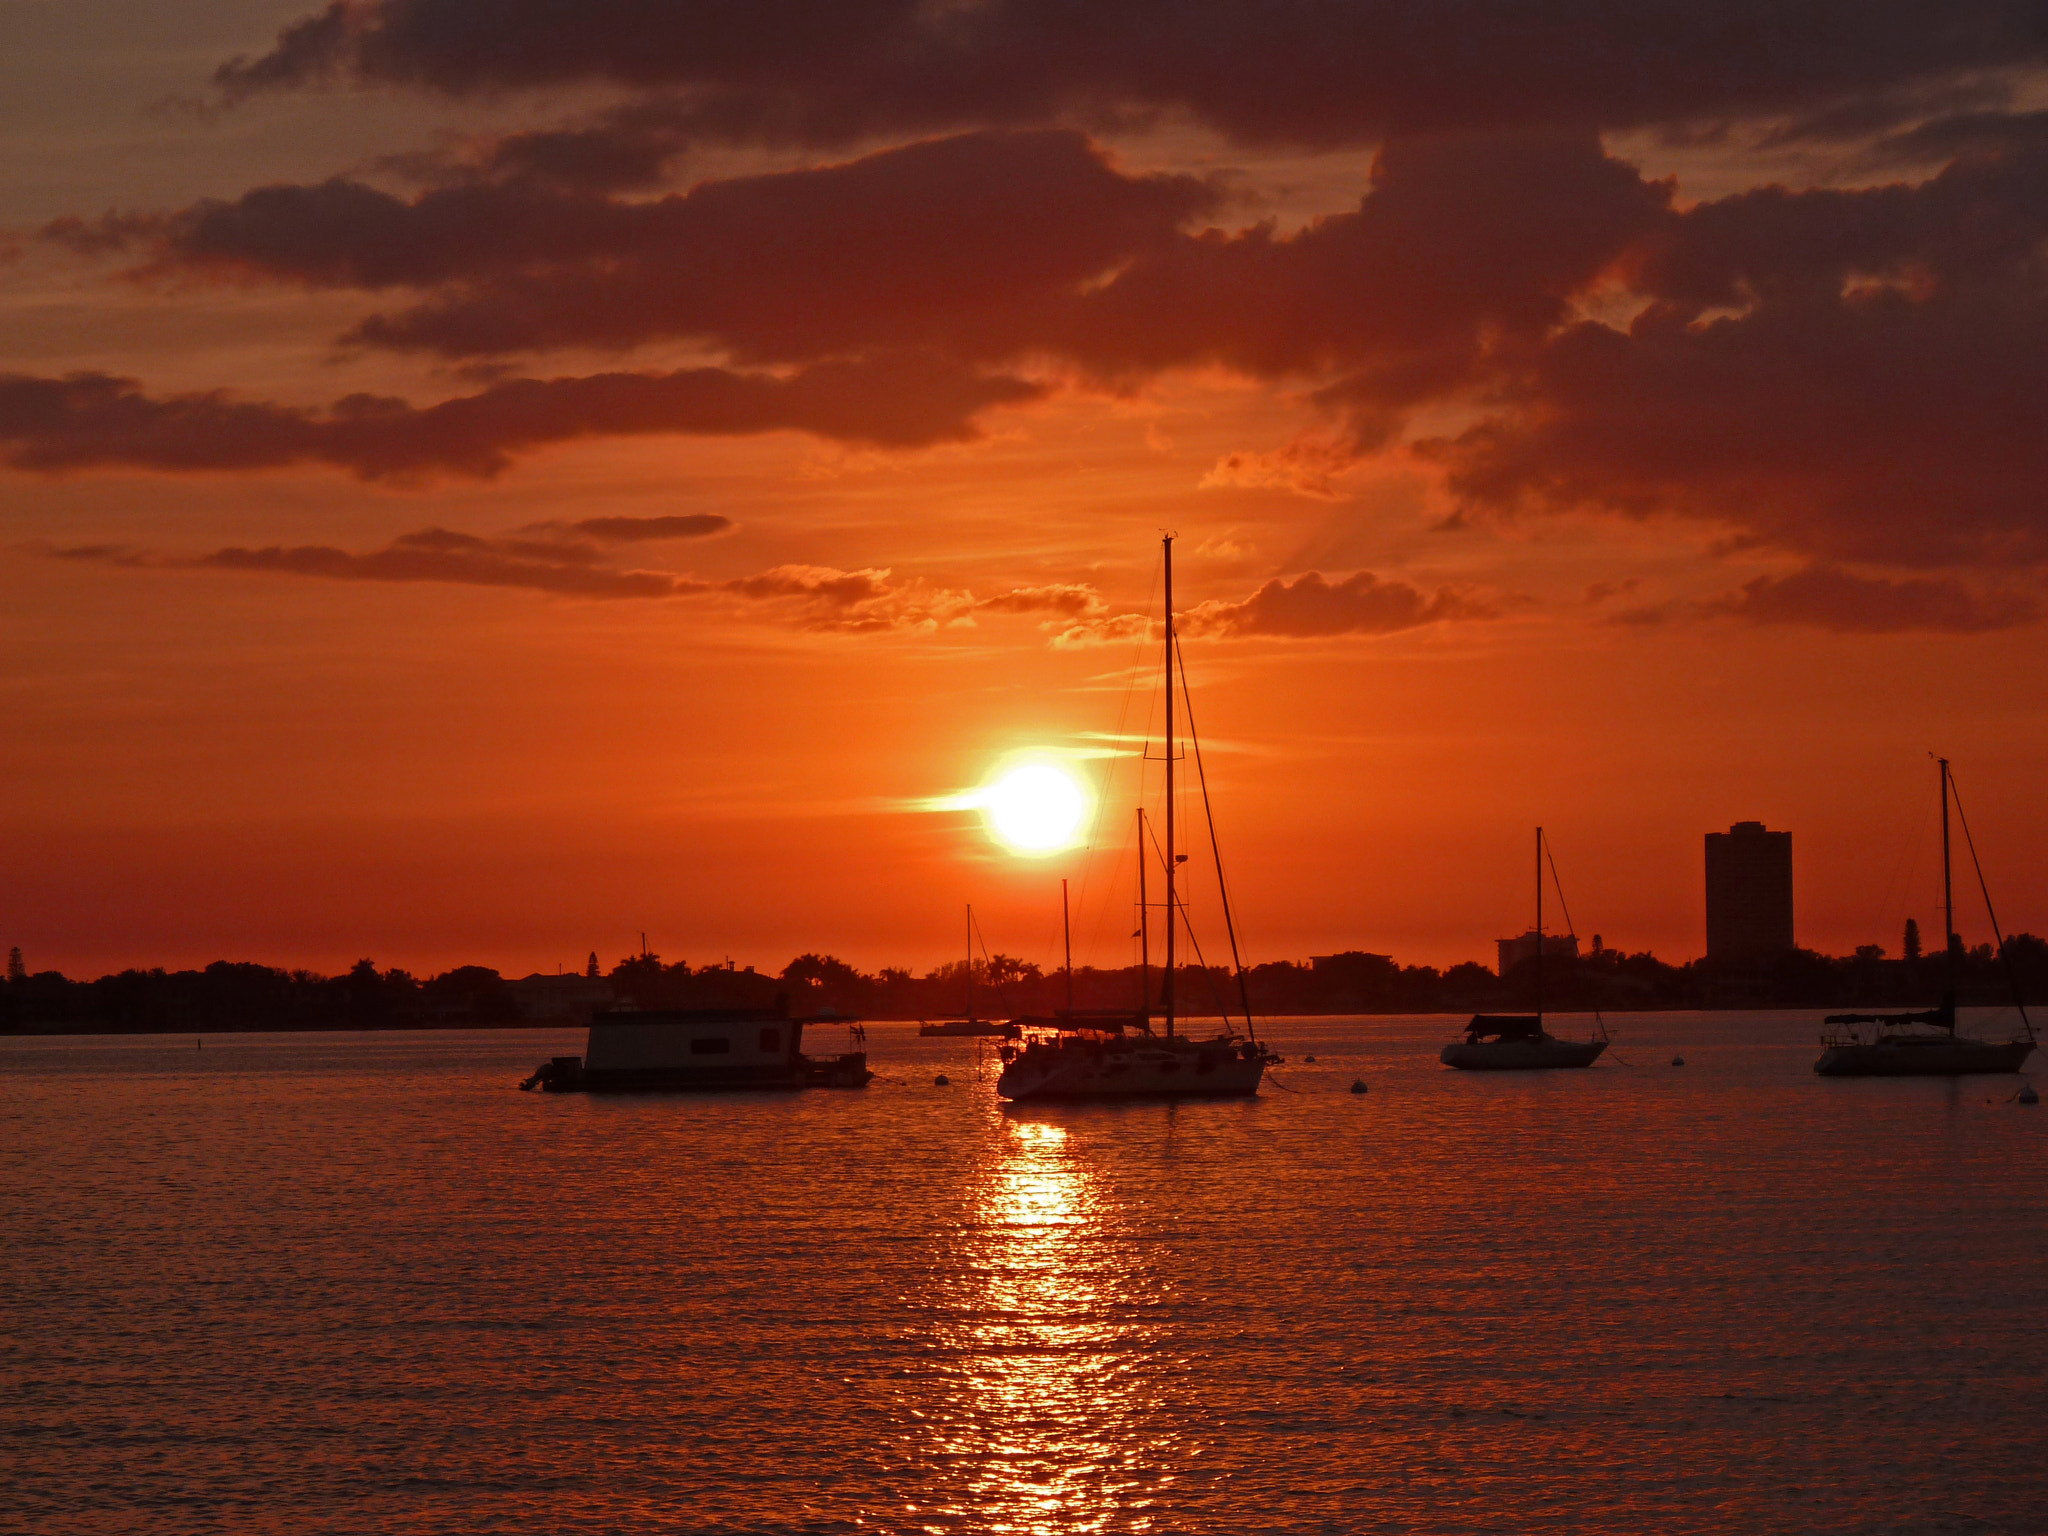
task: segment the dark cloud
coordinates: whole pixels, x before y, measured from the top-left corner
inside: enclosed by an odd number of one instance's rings
[[[1498,357],[1535,341],[1567,314],[1568,300],[1668,217],[1670,188],[1605,155],[1591,134],[1548,132],[1486,137],[1463,135],[1390,143],[1375,160],[1372,188],[1355,211],[1324,218],[1287,237],[1264,225],[1240,232],[1186,237],[1146,254],[1059,314],[1060,350],[1103,372],[1149,372],[1168,367],[1216,363],[1259,376],[1337,374],[1318,398],[1347,416],[1367,446],[1386,439],[1404,408],[1483,378]]]
[[[432,407],[358,398],[318,413],[203,394],[156,400],[118,379],[0,380],[0,454],[27,469],[113,462],[168,469],[325,462],[367,477],[494,472],[519,451],[567,438],[617,433],[797,430],[897,447],[972,436],[978,412],[1043,391],[999,370],[1053,371],[1122,389],[1169,369],[1212,366],[1301,387],[1324,419],[1295,442],[1226,454],[1207,481],[1342,497],[1345,468],[1400,441],[1421,407],[1470,425],[1414,446],[1473,517],[1587,509],[1710,521],[1736,540],[1842,564],[2048,561],[2048,116],[1991,109],[2006,85],[1984,71],[2039,58],[2048,11],[1998,4],[1478,8],[1315,0],[1276,6],[1068,7],[1042,3],[578,7],[509,0],[487,25],[446,0],[386,0],[322,12],[230,84],[292,84],[325,73],[467,91],[603,76],[664,91],[585,124],[472,146],[455,178],[403,198],[351,179],[257,192],[164,215],[52,226],[52,239],[141,252],[147,268],[391,292],[352,341],[469,361],[539,350],[684,342],[789,376],[718,369],[505,383]],[[715,181],[669,197],[621,198],[719,112],[798,138],[1056,118],[1108,108],[1187,106],[1244,135],[1386,137],[1359,206],[1299,228],[1198,229],[1221,205],[1208,182],[1128,173],[1072,128],[971,131],[798,172]],[[1785,138],[1865,148],[1895,164],[1946,164],[1927,180],[1844,190],[1761,188],[1691,206],[1605,152],[1590,124],[1674,119],[1707,108],[1783,112]],[[1453,56],[1465,73],[1433,106],[1421,83]]]
[[[975,605],[971,595],[915,581],[895,582],[887,569],[842,570],[812,565],[784,565],[753,576],[714,582],[668,571],[622,569],[597,563],[596,552],[585,546],[511,537],[491,538],[435,527],[401,535],[381,549],[358,553],[329,546],[229,547],[191,558],[157,555],[109,546],[85,546],[47,551],[54,557],[78,562],[172,570],[213,570],[355,582],[426,583],[511,588],[593,599],[668,599],[681,597],[737,599],[773,621],[808,630],[850,633],[925,632],[967,621]]]
[[[729,589],[754,598],[800,598],[840,610],[851,610],[887,595],[890,572],[886,569],[838,570],[833,568],[805,565],[786,565],[755,576],[731,582]]]
[[[144,556],[102,546],[53,551],[60,559],[164,568],[209,569],[351,581],[410,583],[424,582],[514,588],[593,598],[663,598],[708,591],[708,585],[669,573],[596,567],[574,546],[554,553],[546,546],[502,543],[437,527],[400,536],[383,549],[357,553],[329,546],[230,547],[188,559]]]
[[[1363,571],[1333,581],[1313,571],[1291,580],[1271,579],[1242,601],[1216,600],[1200,603],[1179,615],[1176,631],[1191,639],[1223,640],[1268,637],[1299,639],[1388,634],[1442,622],[1495,618],[1502,605],[1475,594],[1446,587],[1431,593],[1402,580]],[[1048,624],[1054,646],[1064,649],[1128,643],[1157,638],[1162,629],[1157,619],[1134,613],[1111,615],[1099,600],[1066,616],[1071,622]]]
[[[973,600],[967,592],[937,587],[919,580],[896,582],[888,569],[868,568],[850,571],[815,565],[784,565],[756,575],[723,582],[721,591],[766,604],[772,617],[806,630],[858,634],[897,632],[923,633],[970,623]]]
[[[1519,410],[1422,449],[1448,467],[1451,489],[1479,506],[1555,511],[1594,507],[1636,515],[1675,512],[1738,528],[1781,547],[1899,564],[2048,558],[2048,510],[2038,493],[2048,467],[2048,311],[1960,299],[1925,304],[1890,295],[1858,307],[1826,303],[1769,310],[1694,327],[1664,317],[1624,332],[1578,327],[1546,349]]]
[[[1702,605],[1702,612],[1739,618],[1761,624],[1806,625],[1838,632],[1875,634],[1914,631],[1976,633],[2004,629],[2033,621],[2039,615],[2038,603],[2023,594],[2007,591],[1979,592],[1952,578],[1891,579],[1861,576],[1829,566],[1812,566],[1783,577],[1757,577],[1736,592]]]
[[[1938,115],[1876,140],[1860,157],[1862,165],[1873,167],[1955,161],[2006,161],[2016,153],[2048,146],[2048,111],[2021,113],[1985,110]]]
[[[463,357],[547,347],[625,346],[680,338],[721,347],[739,358],[791,361],[911,344],[985,364],[1049,354],[1104,378],[1127,380],[1172,367],[1218,364],[1256,375],[1327,378],[1318,399],[1348,421],[1351,449],[1388,439],[1411,404],[1463,388],[1560,321],[1572,297],[1669,218],[1670,188],[1605,155],[1591,133],[1546,131],[1497,136],[1449,135],[1385,145],[1359,207],[1283,236],[1269,226],[1189,235],[1179,226],[1212,205],[1210,189],[1188,178],[1124,175],[1076,133],[980,134],[914,146],[823,169],[705,184],[685,195],[634,204],[522,184],[431,189],[410,202],[351,182],[272,188],[163,217],[150,237],[153,265],[378,289],[402,284],[434,290],[421,304],[366,320],[352,340]]]
[[[973,438],[975,415],[992,406],[1037,398],[1042,388],[1011,377],[987,377],[934,357],[899,354],[856,361],[821,363],[786,377],[707,368],[660,374],[620,373],[548,380],[520,379],[426,407],[382,397],[350,396],[323,412],[234,399],[221,391],[153,398],[134,380],[93,373],[54,378],[0,374],[0,457],[17,469],[47,472],[116,467],[174,471],[241,471],[323,463],[369,479],[414,479],[444,474],[492,477],[518,454],[551,444],[599,436],[669,434],[740,435],[792,429],[849,442],[902,448]]]
[[[1948,79],[1889,90],[1881,89],[1837,99],[1786,121],[1764,136],[1761,146],[1768,149],[1801,142],[1859,143],[1909,124],[1941,115],[2007,106],[2013,93],[2010,81],[1996,74]]]
[[[1631,577],[1618,581],[1597,581],[1588,585],[1584,594],[1584,600],[1590,605],[1598,605],[1615,596],[1631,594],[1641,586],[1641,578]]]
[[[1183,631],[1191,637],[1237,638],[1264,636],[1303,638],[1358,634],[1385,634],[1450,620],[1495,618],[1499,606],[1447,587],[1429,593],[1406,582],[1361,571],[1334,582],[1313,571],[1289,581],[1272,579],[1242,602],[1212,601],[1197,605],[1182,618]]]
[[[117,242],[148,252],[144,273],[196,272],[375,290],[407,286],[435,291],[424,303],[366,320],[351,341],[458,357],[569,346],[623,347],[677,336],[707,340],[749,360],[801,360],[872,348],[938,344],[978,356],[1042,341],[1025,318],[1173,239],[1181,223],[1213,206],[1213,190],[1191,177],[1120,173],[1079,133],[978,133],[886,151],[837,166],[703,183],[687,193],[634,202],[544,184],[489,182],[432,188],[409,200],[350,180],[257,189],[232,202],[209,202],[150,221],[126,215],[94,225],[62,220],[45,233],[81,249]]]
[[[678,113],[660,103],[628,103],[587,124],[513,133],[487,142],[473,158],[449,168],[492,180],[551,184],[583,192],[655,189],[663,183],[670,161],[688,147],[687,124],[678,120]]]
[[[1650,303],[1627,329],[1585,322],[1560,329],[1498,381],[1502,407],[1459,436],[1421,445],[1420,452],[1447,467],[1451,488],[1474,506],[1535,511],[1590,507],[1641,515],[1667,510],[1728,525],[1743,539],[1836,559],[1901,564],[2048,560],[2048,265],[2048,143],[2029,120],[2013,120],[1999,137],[1978,128],[1978,149],[1926,182],[1855,191],[1766,189],[1699,206],[1666,222],[1641,248],[1632,277]]]
[[[142,247],[151,257],[139,275],[183,272],[373,290],[484,279],[501,272],[561,269],[565,264],[626,256],[646,247],[664,213],[682,199],[643,205],[556,186],[478,181],[430,189],[411,201],[347,177],[317,183],[261,186],[232,201],[208,200],[164,216],[115,215],[96,222],[57,220],[44,233],[81,250]]]
[[[161,570],[218,570],[347,581],[406,583],[420,582],[514,588],[596,599],[726,598],[739,600],[743,609],[790,627],[833,634],[923,633],[973,626],[976,614],[1048,615],[1040,628],[1050,634],[1066,626],[1115,628],[1100,595],[1089,584],[1061,583],[1012,589],[986,599],[919,578],[899,579],[887,568],[842,569],[814,564],[784,564],[750,576],[711,581],[672,571],[620,568],[606,564],[603,549],[562,536],[581,525],[541,525],[492,538],[434,526],[400,535],[380,549],[360,553],[329,546],[231,547],[196,556],[172,556],[108,544],[42,550],[43,555],[79,563]],[[670,519],[587,519],[597,524],[659,524]]]
[[[642,517],[624,516],[606,516],[583,519],[567,525],[572,530],[598,540],[611,543],[652,541],[703,537],[726,531],[732,526],[731,519],[719,514],[699,513]]]
[[[1096,589],[1086,584],[1058,583],[1032,587],[1017,588],[976,603],[977,611],[1016,614],[1046,614],[1058,619],[1083,619],[1106,614],[1106,606]]]
[[[972,5],[931,5],[919,0],[766,0],[740,7],[709,0],[503,0],[481,13],[470,0],[340,0],[284,30],[270,53],[222,65],[216,81],[229,97],[332,79],[390,82],[460,94],[596,80],[678,95],[696,134],[733,139],[830,144],[883,135],[1180,110],[1244,140],[1325,144],[1369,141],[1389,131],[1538,124],[1608,127],[1764,112],[1809,112],[1964,72],[2015,67],[2048,55],[2048,20],[2032,0],[1728,0],[1709,6],[1693,0],[1566,0],[1536,7],[1513,0],[1285,0],[1253,7],[1236,0],[984,0]]]
[[[766,605],[768,613],[779,621],[807,630],[850,634],[921,633],[972,626],[976,604],[970,592],[938,586],[921,579],[897,580],[889,569],[867,568],[849,571],[827,566],[792,564],[723,583],[720,590]]]

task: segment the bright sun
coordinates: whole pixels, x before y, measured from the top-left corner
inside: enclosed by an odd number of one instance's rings
[[[1015,850],[1027,853],[1048,853],[1072,844],[1086,811],[1086,798],[1080,786],[1066,773],[1047,765],[1035,764],[1013,769],[984,791],[983,806],[995,834]]]

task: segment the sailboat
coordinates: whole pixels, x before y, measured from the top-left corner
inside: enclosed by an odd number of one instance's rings
[[[1961,947],[1955,928],[1951,875],[1950,804],[1953,797],[1959,819],[1963,813],[1947,759],[1938,757],[1941,803],[1945,953],[1945,984],[1937,1006],[1929,1010],[1888,1014],[1845,1013],[1826,1016],[1823,1051],[1813,1070],[1826,1076],[1947,1076],[2018,1072],[2035,1047],[2034,1033],[2008,966],[2008,979],[2025,1034],[2006,1042],[1989,1042],[1956,1035],[1956,961]],[[2002,958],[2006,951],[1965,818],[1963,826]]]
[[[1172,589],[1172,535],[1162,538],[1164,557],[1165,802],[1163,863],[1165,874],[1166,952],[1157,1009],[1150,996],[1149,937],[1140,967],[1140,1005],[1132,1011],[1061,1009],[1049,1018],[1022,1020],[1023,1041],[999,1048],[1004,1067],[997,1083],[998,1095],[1013,1102],[1077,1100],[1094,1101],[1244,1096],[1256,1094],[1266,1068],[1282,1060],[1256,1037],[1240,963],[1237,967],[1245,1028],[1241,1034],[1226,1015],[1221,1031],[1192,1036],[1183,1029],[1176,1002],[1177,931],[1186,918],[1176,885],[1183,856],[1177,851],[1175,776],[1177,744],[1174,708],[1177,648]],[[1140,933],[1145,935],[1145,822],[1139,810]],[[1236,960],[1234,928],[1218,865],[1223,909]],[[1066,969],[1071,989],[1071,955]],[[1195,742],[1191,717],[1188,738]]]
[[[973,985],[974,924],[971,903],[967,908],[967,932],[968,944],[965,970],[966,1000],[965,1018],[920,1022],[918,1034],[922,1037],[997,1037],[1016,1038],[1019,1032],[1015,1025],[1001,1021],[979,1019],[975,1016]]]
[[[1542,979],[1543,973],[1543,877],[1547,850],[1542,827],[1536,829],[1535,1013],[1524,1015],[1475,1015],[1466,1028],[1464,1039],[1447,1044],[1439,1054],[1442,1064],[1462,1070],[1527,1070],[1589,1067],[1609,1045],[1603,1025],[1598,1036],[1584,1041],[1563,1039],[1550,1035],[1544,1028]]]

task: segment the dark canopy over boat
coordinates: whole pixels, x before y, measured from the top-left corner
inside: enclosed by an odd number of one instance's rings
[[[1466,1030],[1466,1039],[1468,1043],[1489,1039],[1508,1040],[1540,1039],[1545,1037],[1541,1015],[1492,1015],[1480,1014],[1473,1017]]]

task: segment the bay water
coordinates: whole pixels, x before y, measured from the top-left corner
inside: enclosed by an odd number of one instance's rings
[[[2048,1111],[2014,1103],[2014,1077],[1856,1082],[1815,1078],[1813,1014],[1658,1014],[1612,1018],[1617,1044],[1589,1071],[1480,1076],[1435,1062],[1459,1019],[1297,1018],[1263,1026],[1286,1060],[1254,1101],[1011,1108],[996,1101],[988,1046],[868,1025],[876,1082],[863,1091],[600,1097],[515,1092],[539,1060],[582,1051],[582,1031],[0,1039],[0,1529],[28,1532],[2036,1532],[2048,1530]]]

